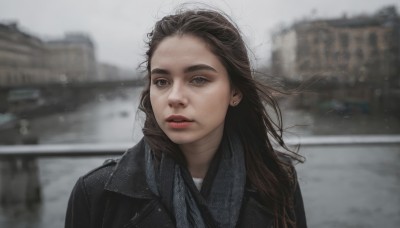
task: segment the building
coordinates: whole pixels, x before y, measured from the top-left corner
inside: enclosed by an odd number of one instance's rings
[[[120,80],[119,73],[119,68],[111,64],[105,63],[98,63],[97,67],[98,79],[100,81],[115,81]]]
[[[62,39],[52,40],[45,43],[47,51],[46,61],[49,68],[60,80],[71,83],[75,83],[91,81],[97,81],[97,64],[95,54],[95,47],[89,36],[79,33],[69,33]]]
[[[0,87],[18,87],[43,85],[57,83],[77,83],[97,80],[97,64],[95,56],[95,48],[91,39],[86,35],[78,33],[67,34],[64,38],[45,42],[38,38],[19,29],[17,23],[7,23],[9,24],[0,23]]]
[[[14,87],[28,85],[34,85],[51,82],[53,79],[49,70],[47,69],[45,57],[46,53],[46,49],[43,42],[39,39],[20,30],[18,27],[17,23],[0,23],[0,87]]]
[[[102,62],[98,63],[97,69],[98,81],[107,82],[124,81],[139,80],[143,77],[142,76],[130,69],[118,67],[114,65],[107,63],[100,63]]]
[[[289,28],[283,29],[273,35],[272,69],[275,74],[285,77],[288,81],[297,82],[314,77],[323,78],[325,82],[345,85],[366,84],[381,87],[395,87],[400,88],[399,68],[400,64],[399,34],[400,28],[399,18],[395,7],[385,7],[373,15],[367,15],[350,18],[343,17],[335,19],[304,21],[296,23]]]

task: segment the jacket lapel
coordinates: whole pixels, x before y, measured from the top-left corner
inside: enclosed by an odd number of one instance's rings
[[[160,227],[171,228],[175,227],[174,223],[169,214],[156,195],[151,192],[146,180],[145,165],[145,144],[143,138],[139,143],[132,148],[127,150],[118,162],[114,170],[110,176],[104,188],[108,193],[108,197],[104,213],[103,227],[127,228],[136,227],[141,228]]]

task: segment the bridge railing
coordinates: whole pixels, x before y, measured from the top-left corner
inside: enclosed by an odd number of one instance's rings
[[[97,156],[118,155],[122,154],[125,150],[133,145],[133,143],[124,143],[102,144],[63,144],[31,145],[5,146],[0,146],[0,159],[15,157],[37,158],[40,157],[80,157]],[[372,144],[376,145],[381,144],[400,144],[400,135],[344,135],[340,136],[334,135],[336,136],[312,136],[287,138],[285,141],[289,146],[294,146],[298,145],[305,146],[328,146],[365,145]]]
[[[134,143],[118,143],[116,144],[85,144],[29,145],[7,146],[0,146],[0,206],[20,204],[28,205],[41,201],[41,190],[39,174],[39,169],[37,162],[37,158],[58,158],[108,156],[117,156],[123,154],[126,149],[131,147]],[[400,135],[346,135],[342,136],[312,136],[292,138],[288,138],[284,141],[290,146],[294,146],[298,145],[305,146],[341,146],[364,145],[380,145],[400,144]]]

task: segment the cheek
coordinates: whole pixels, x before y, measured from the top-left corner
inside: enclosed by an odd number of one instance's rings
[[[160,105],[158,101],[157,96],[154,96],[154,94],[150,93],[150,102],[152,109],[157,121],[158,121],[158,117],[160,114]]]
[[[150,87],[149,96],[150,102],[153,109],[153,111],[155,107],[156,108],[159,104],[159,102],[158,101],[160,96],[157,93],[157,91],[153,91]]]
[[[202,105],[202,110],[205,115],[209,117],[212,112],[212,116],[216,118],[224,118],[228,109],[230,101],[230,94],[226,92],[222,92],[222,93],[218,92],[206,97],[200,97],[199,100],[199,104],[201,101]]]
[[[155,120],[159,128],[165,133],[165,127],[163,124],[164,117],[163,114],[163,101],[159,98],[161,97],[150,93],[150,102],[153,112],[153,114],[155,118]]]

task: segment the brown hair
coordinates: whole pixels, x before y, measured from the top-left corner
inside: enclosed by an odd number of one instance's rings
[[[274,213],[276,227],[289,227],[294,226],[295,222],[290,214],[293,207],[293,195],[295,184],[291,165],[278,157],[279,153],[274,150],[271,139],[289,152],[285,155],[298,160],[298,156],[287,148],[282,138],[282,126],[281,113],[278,105],[272,94],[275,90],[270,86],[254,80],[246,47],[237,26],[227,16],[220,12],[212,10],[184,10],[172,15],[166,16],[156,23],[154,29],[148,35],[148,45],[146,64],[148,75],[150,71],[152,54],[165,37],[176,35],[190,34],[200,38],[207,43],[210,49],[220,60],[227,70],[232,86],[242,92],[242,101],[235,107],[229,107],[225,121],[225,131],[234,131],[238,133],[244,147],[247,178],[249,182],[259,193],[266,207]],[[156,153],[167,152],[178,162],[185,163],[182,153],[177,153],[178,149],[177,145],[170,141],[157,124],[150,102],[150,83],[142,93],[140,108],[146,115],[143,131],[147,142]],[[277,119],[276,123],[266,111],[267,106],[271,107]]]

